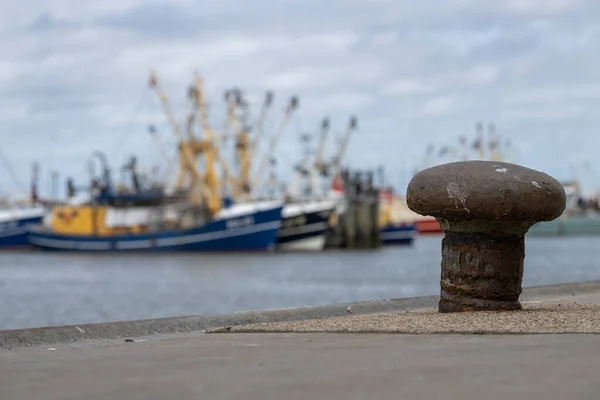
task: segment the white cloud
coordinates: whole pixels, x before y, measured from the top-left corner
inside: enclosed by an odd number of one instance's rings
[[[451,113],[458,105],[458,100],[454,96],[446,95],[444,96],[440,96],[427,100],[421,108],[420,115],[426,117],[447,115]]]
[[[468,70],[464,78],[465,83],[476,85],[489,84],[496,81],[500,74],[500,67],[493,65],[479,65]]]
[[[500,116],[506,120],[524,119],[531,120],[533,119],[544,120],[563,119],[577,117],[582,111],[580,107],[576,105],[571,105],[563,104],[565,105],[549,106],[542,107],[538,106],[509,109],[503,111]]]
[[[430,141],[449,141],[472,130],[475,118],[495,119],[501,132],[514,138],[527,132],[525,143],[534,143],[550,134],[570,136],[569,140],[544,142],[548,151],[527,153],[527,164],[551,172],[558,167],[549,155],[557,152],[576,154],[580,149],[574,135],[591,147],[600,145],[594,129],[600,122],[595,106],[600,98],[599,5],[591,0],[511,0],[495,3],[467,0],[432,0],[427,2],[374,0],[289,1],[280,2],[229,0],[109,0],[101,2],[80,2],[72,0],[26,0],[6,4],[0,17],[0,46],[4,51],[0,66],[0,109],[2,144],[26,179],[31,159],[47,160],[50,153],[55,154],[53,165],[81,176],[89,153],[96,148],[113,153],[111,159],[118,163],[124,155],[144,148],[146,162],[160,160],[148,136],[147,125],[155,123],[170,146],[175,142],[155,94],[146,87],[149,70],[155,67],[177,117],[183,120],[190,106],[185,92],[196,69],[205,77],[212,122],[219,123],[224,112],[222,92],[234,85],[245,89],[255,118],[265,89],[275,90],[274,121],[278,120],[291,94],[300,96],[300,107],[282,145],[291,157],[299,156],[295,132],[317,126],[324,114],[336,121],[346,121],[350,114],[358,114],[362,134],[354,136],[349,156],[379,152],[369,135],[378,135],[377,146],[393,149],[400,147],[421,154]],[[404,163],[395,152],[382,152],[381,161],[393,169]],[[0,185],[8,179],[0,172]],[[130,138],[120,147],[120,137]]]
[[[418,94],[431,93],[437,91],[434,85],[417,80],[405,79],[398,79],[400,80],[395,80],[387,84],[383,92],[389,95],[401,95],[399,96]]]
[[[583,2],[579,0],[507,0],[496,4],[498,4],[505,12],[516,14],[530,16],[552,16],[560,14],[575,8]]]
[[[323,100],[323,106],[328,109],[334,112],[337,111],[343,111],[351,114],[357,110],[374,103],[375,99],[373,95],[366,93],[343,93],[343,92],[326,96]]]
[[[600,100],[600,81],[597,83],[564,85],[555,85],[538,87],[532,90],[520,90],[515,92],[508,96],[507,102],[516,105],[524,105],[546,103],[559,104],[583,100]]]
[[[318,88],[325,89],[335,86],[339,86],[343,87],[347,82],[354,85],[376,83],[381,69],[378,65],[358,62],[342,67],[328,66],[314,67],[310,66],[298,67],[276,73],[266,78],[264,82],[266,87],[276,90],[292,90],[311,89]]]
[[[29,111],[24,104],[12,104],[9,102],[0,102],[0,118],[4,123],[17,121],[28,117]]]
[[[398,33],[394,30],[390,30],[385,32],[374,35],[371,40],[371,44],[374,46],[389,47],[396,43],[398,39]]]

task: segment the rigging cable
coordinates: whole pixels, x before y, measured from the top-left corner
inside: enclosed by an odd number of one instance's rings
[[[0,161],[3,165],[5,169],[8,173],[15,187],[22,192],[25,193],[28,191],[22,181],[18,177],[18,176],[15,172],[11,163],[0,149]]]
[[[146,92],[146,88],[144,88],[141,93],[140,97],[139,97],[133,110],[133,114],[131,119],[126,126],[127,129],[122,132],[117,141],[116,146],[114,152],[115,154],[122,155],[123,150],[127,140],[131,135],[130,134],[132,130],[134,124],[141,110],[143,101],[144,101]]]

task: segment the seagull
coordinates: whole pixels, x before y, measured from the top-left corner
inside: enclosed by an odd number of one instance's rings
[[[353,313],[352,312],[351,306],[348,306],[347,308],[347,312],[349,313]]]

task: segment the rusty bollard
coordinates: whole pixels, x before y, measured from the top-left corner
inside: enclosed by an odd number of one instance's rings
[[[567,205],[564,187],[555,179],[544,173],[511,163],[486,161],[465,161],[444,164],[423,170],[416,174],[409,183],[407,191],[407,202],[410,209],[422,215],[430,215],[438,220],[445,235],[442,241],[441,294],[438,308],[441,313],[466,311],[501,310],[521,310],[519,299],[521,293],[525,252],[524,236],[536,222],[553,220],[561,215]]]

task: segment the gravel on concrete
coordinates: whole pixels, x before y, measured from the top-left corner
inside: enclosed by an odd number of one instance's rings
[[[329,318],[271,323],[263,323],[223,327],[208,331],[206,333],[279,332],[313,332],[400,333],[420,334],[457,333],[480,334],[486,333],[497,334],[520,333],[524,334],[541,333],[600,333],[600,304],[595,303],[557,302],[546,303],[536,302],[523,302],[523,311],[488,311],[439,314],[436,308],[431,308],[395,313],[382,313]]]

